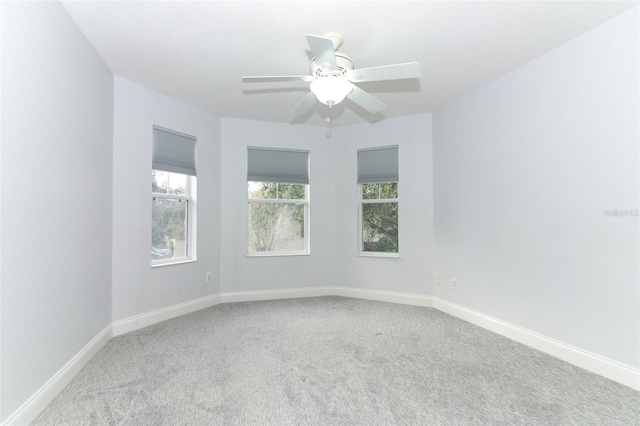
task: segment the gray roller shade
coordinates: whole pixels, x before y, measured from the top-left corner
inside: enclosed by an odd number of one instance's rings
[[[398,181],[398,146],[390,146],[379,148],[358,150],[357,156],[358,166],[358,183],[394,182]]]
[[[285,183],[304,184],[309,184],[309,152],[305,151],[258,148],[248,147],[248,166],[247,181]]]
[[[153,126],[153,154],[152,169],[159,170],[196,176],[196,138],[156,126]]]

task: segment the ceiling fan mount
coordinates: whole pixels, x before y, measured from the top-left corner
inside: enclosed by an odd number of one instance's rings
[[[334,51],[337,51],[342,45],[344,41],[344,37],[340,34],[336,32],[330,32],[322,35],[322,37],[331,40],[333,47]]]
[[[249,76],[243,77],[243,82],[278,82],[299,81],[310,82],[310,91],[294,108],[292,112],[298,115],[305,114],[315,104],[316,100],[331,107],[347,98],[374,115],[387,107],[377,99],[352,83],[413,78],[419,78],[421,74],[419,63],[415,62],[367,68],[355,69],[352,60],[346,55],[337,51],[343,43],[343,36],[337,33],[327,33],[322,36],[306,35],[307,41],[313,54],[313,58],[310,65],[310,76]]]

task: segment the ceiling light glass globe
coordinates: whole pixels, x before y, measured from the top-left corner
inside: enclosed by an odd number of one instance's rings
[[[310,84],[310,90],[315,95],[319,102],[331,106],[342,102],[347,95],[352,91],[352,85],[346,78],[340,77],[324,77],[322,78],[318,78]]]

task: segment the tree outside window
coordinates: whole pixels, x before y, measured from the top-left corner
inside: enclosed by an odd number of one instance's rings
[[[398,253],[399,248],[398,229],[398,182],[386,182],[384,183],[368,183],[360,185],[362,189],[361,196],[361,228],[362,232],[361,251],[366,252]]]
[[[269,182],[250,182],[248,184],[248,252],[256,254],[277,253],[308,253],[308,247],[306,227],[307,205],[307,185]]]

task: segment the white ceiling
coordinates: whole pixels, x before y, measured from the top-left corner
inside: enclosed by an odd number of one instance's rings
[[[329,112],[335,126],[428,112],[502,75],[634,6],[639,2],[587,1],[237,1],[168,2],[98,1],[62,1],[65,8],[114,74],[221,116],[291,123],[325,124]],[[422,77],[417,79],[358,84],[388,106],[382,113],[372,115],[347,100],[331,109],[319,103],[307,114],[297,118],[289,112],[307,92],[309,83],[241,83],[243,75],[307,75],[311,55],[304,34],[321,35],[328,32],[340,32],[345,38],[340,50],[350,56],[357,68],[415,61],[421,63]]]

